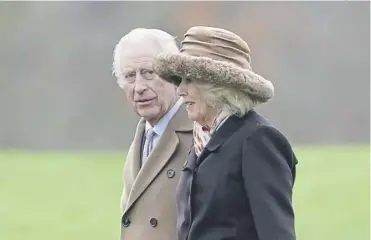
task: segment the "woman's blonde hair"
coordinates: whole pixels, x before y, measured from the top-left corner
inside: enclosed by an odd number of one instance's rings
[[[255,101],[246,93],[238,89],[206,83],[197,82],[193,82],[201,91],[205,100],[207,105],[219,111],[224,111],[230,114],[236,115],[240,117],[244,116],[248,111],[252,109],[257,105],[257,101]]]

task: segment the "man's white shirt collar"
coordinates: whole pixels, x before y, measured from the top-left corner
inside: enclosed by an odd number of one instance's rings
[[[153,131],[155,132],[156,136],[156,137],[160,137],[162,135],[166,128],[168,124],[172,118],[178,110],[182,104],[183,102],[183,98],[180,98],[174,105],[158,122],[154,127],[153,125]],[[145,129],[146,133],[148,129],[152,128],[152,127],[148,121],[146,121],[146,125]]]

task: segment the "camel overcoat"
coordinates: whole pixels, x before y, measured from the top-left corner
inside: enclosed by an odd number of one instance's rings
[[[130,147],[124,167],[123,172],[123,190],[121,200],[121,240],[172,240],[176,239],[176,220],[175,191],[179,178],[181,170],[185,162],[192,144],[192,132],[193,124],[189,119],[185,107],[182,105],[171,119],[165,130],[143,166],[140,167],[141,144],[142,145],[145,128],[145,120],[141,119],[138,124],[133,142]]]

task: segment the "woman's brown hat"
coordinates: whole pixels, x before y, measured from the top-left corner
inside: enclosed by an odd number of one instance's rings
[[[239,36],[227,30],[218,28],[200,26],[196,26],[190,28],[184,36],[180,53],[160,53],[156,58],[153,65],[154,71],[163,79],[174,84],[179,85],[182,78],[208,82],[213,84],[236,88],[247,93],[252,99],[261,102],[265,102],[274,96],[274,87],[272,83],[254,72],[251,67],[250,49],[247,43]]]

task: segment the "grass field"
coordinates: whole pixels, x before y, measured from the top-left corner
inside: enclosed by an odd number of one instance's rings
[[[119,238],[120,217],[119,213],[119,201],[121,190],[121,176],[124,154],[40,153],[6,151],[0,153],[0,240],[111,240]],[[297,179],[294,190],[294,205],[296,213],[296,228],[298,240],[369,240],[369,195],[369,147],[303,147],[296,150],[299,161]]]

